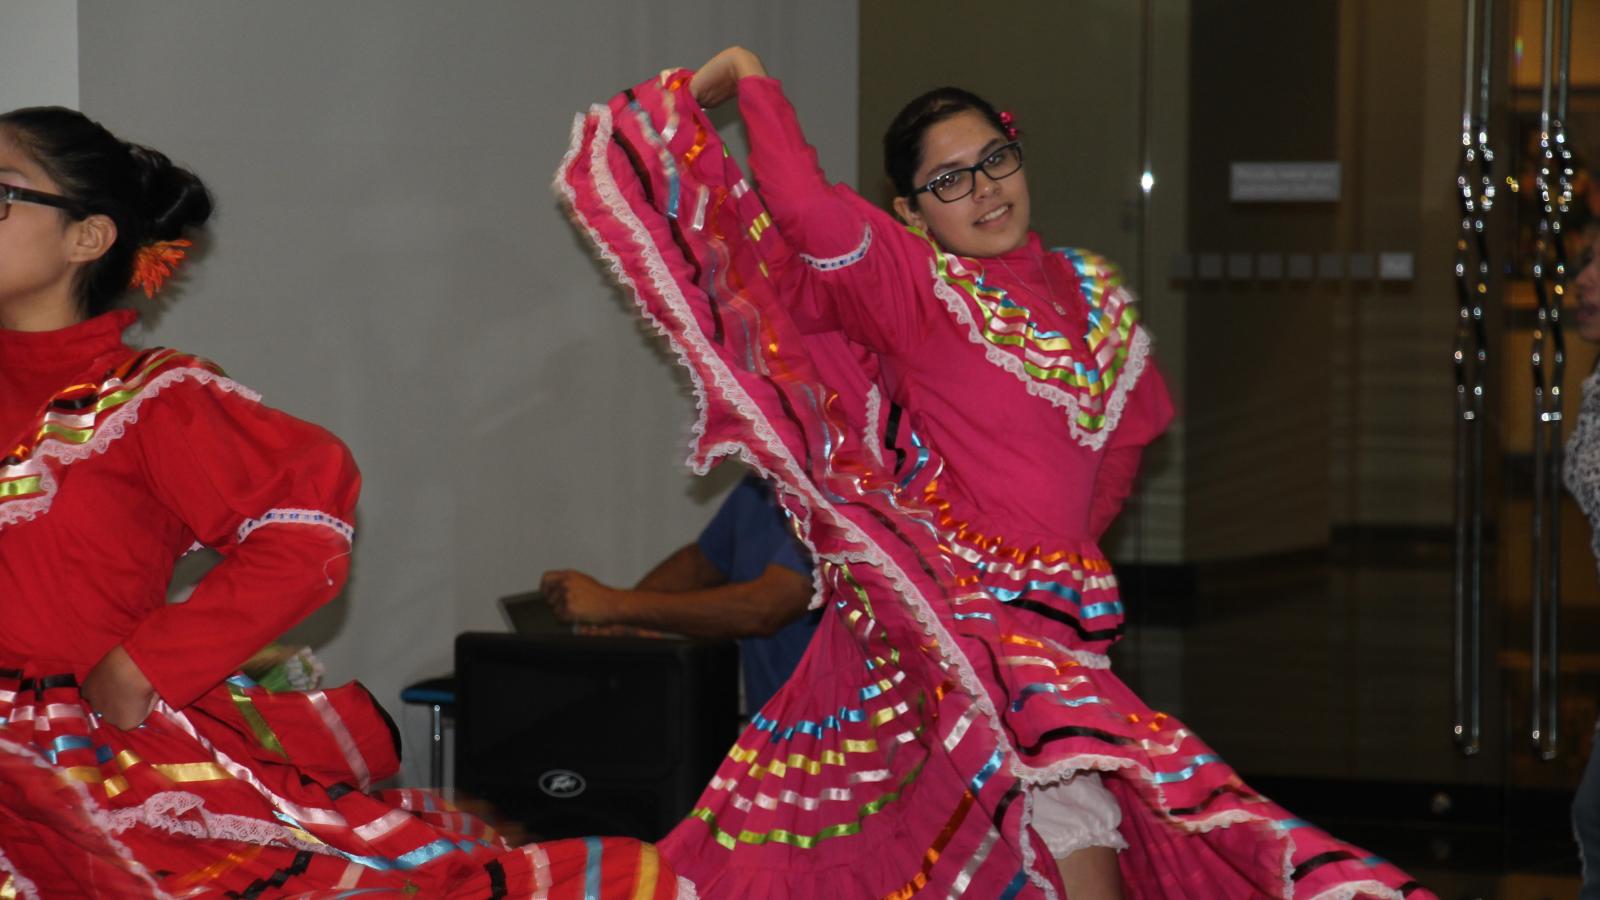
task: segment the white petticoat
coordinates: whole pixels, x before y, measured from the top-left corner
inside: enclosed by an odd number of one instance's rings
[[[1120,806],[1114,796],[1102,785],[1100,775],[1095,772],[1079,772],[1068,779],[1032,789],[1032,828],[1046,844],[1054,858],[1061,859],[1075,851],[1091,847],[1107,847],[1118,850],[1127,848],[1128,844],[1119,831],[1122,816]]]

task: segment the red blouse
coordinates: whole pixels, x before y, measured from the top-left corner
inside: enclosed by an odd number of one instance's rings
[[[55,332],[31,333],[0,330],[0,432],[6,439],[0,474],[0,667],[36,676],[67,672],[81,676],[119,642],[170,705],[182,708],[235,670],[250,655],[338,593],[346,577],[359,474],[345,446],[327,431],[260,404],[256,396],[206,361],[167,350],[137,351],[123,345],[120,335],[136,316],[119,310]],[[223,558],[182,604],[165,601],[175,561],[197,543],[217,550]]]

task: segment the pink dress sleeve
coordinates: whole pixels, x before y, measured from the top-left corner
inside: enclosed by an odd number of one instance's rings
[[[829,184],[777,79],[749,76],[739,81],[739,104],[751,146],[749,162],[760,195],[784,240],[800,254],[803,285],[801,307],[793,311],[797,322],[808,331],[838,330],[880,354],[897,355],[911,351],[929,330],[931,310],[921,288],[931,283],[930,253],[925,243],[907,232],[897,221],[843,185]]]
[[[353,510],[359,490],[359,475],[346,447],[325,430],[214,386],[184,386],[170,389],[144,407],[136,436],[150,491],[158,502],[189,527],[199,542],[220,551],[224,559],[206,575],[186,602],[166,605],[146,617],[122,645],[166,702],[181,709],[221,681],[254,653],[338,593],[347,575]]]
[[[1162,433],[1174,415],[1173,405],[1163,378],[1153,362],[1147,362],[1145,371],[1129,394],[1119,422],[1110,438],[1096,474],[1089,513],[1090,534],[1097,538],[1103,534],[1120,512],[1135,483],[1144,447]]]

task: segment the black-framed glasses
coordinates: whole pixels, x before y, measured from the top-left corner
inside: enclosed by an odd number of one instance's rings
[[[959,200],[971,194],[976,189],[976,175],[980,170],[991,179],[997,181],[1013,175],[1022,167],[1023,155],[1020,142],[1013,141],[996,148],[976,164],[943,172],[922,186],[912,191],[911,198],[923,192],[930,192],[939,200],[947,203]]]
[[[12,185],[0,183],[0,221],[5,220],[9,215],[11,203],[27,203],[57,208],[66,211],[76,219],[85,218],[88,214],[81,205],[63,196],[36,191]]]

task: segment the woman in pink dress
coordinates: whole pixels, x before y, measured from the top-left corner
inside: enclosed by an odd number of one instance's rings
[[[912,101],[890,127],[884,146],[899,221],[824,177],[779,86],[749,52],[732,47],[695,72],[669,72],[581,115],[556,183],[585,231],[693,375],[702,409],[690,462],[698,469],[733,453],[769,476],[817,561],[818,601],[828,612],[795,676],[756,716],[689,817],[661,846],[706,897],[1027,896],[1070,897],[1427,896],[1400,871],[1293,818],[1248,787],[1180,722],[1148,708],[1109,671],[1106,650],[1121,634],[1123,611],[1110,566],[1095,544],[1128,495],[1143,447],[1163,430],[1173,412],[1131,299],[1113,265],[1085,250],[1046,250],[1031,230],[1023,152],[1008,119],[966,91],[943,88]],[[737,97],[750,141],[754,189],[728,157],[700,108]]]

